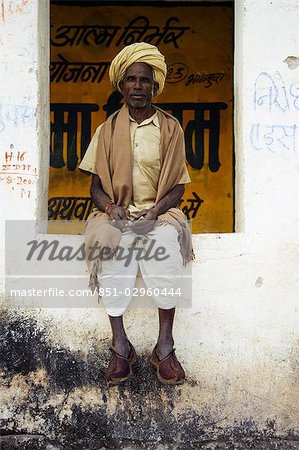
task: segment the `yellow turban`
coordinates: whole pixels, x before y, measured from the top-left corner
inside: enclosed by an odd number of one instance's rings
[[[167,70],[165,59],[156,46],[142,42],[140,43],[135,43],[125,47],[118,53],[111,63],[109,74],[110,81],[114,89],[120,90],[118,84],[122,79],[126,71],[133,63],[137,62],[146,63],[153,68],[155,80],[159,85],[157,96],[163,91]]]

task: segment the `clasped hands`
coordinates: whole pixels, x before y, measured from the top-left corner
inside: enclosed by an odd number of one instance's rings
[[[118,228],[123,232],[131,229],[134,233],[142,235],[146,234],[154,228],[156,219],[157,219],[158,215],[154,207],[150,209],[145,209],[140,211],[132,221],[130,218],[130,213],[128,209],[118,205],[112,205],[109,210],[109,215],[110,223],[117,228]]]

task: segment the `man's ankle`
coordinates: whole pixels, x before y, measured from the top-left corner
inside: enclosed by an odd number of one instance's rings
[[[127,357],[129,356],[131,351],[131,347],[128,339],[126,337],[125,339],[119,340],[112,340],[112,346],[116,353],[117,353],[122,356]]]
[[[156,347],[156,353],[158,357],[160,360],[166,357],[173,349],[174,344],[174,340],[171,338],[172,339],[167,339],[162,341],[158,341]]]

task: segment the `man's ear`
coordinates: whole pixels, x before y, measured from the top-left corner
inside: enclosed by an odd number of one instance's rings
[[[159,84],[158,82],[154,82],[153,91],[153,97],[155,97],[157,93],[159,88]]]
[[[121,92],[122,94],[123,86],[123,80],[122,80],[120,81],[119,81],[118,85]]]

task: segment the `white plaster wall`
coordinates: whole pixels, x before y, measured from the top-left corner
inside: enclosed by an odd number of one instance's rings
[[[296,0],[237,0],[236,5],[235,91],[236,118],[235,123],[236,145],[236,202],[237,232],[233,234],[194,235],[194,244],[197,258],[193,265],[193,308],[177,311],[175,330],[177,353],[184,364],[190,377],[199,382],[199,387],[192,390],[192,407],[201,412],[208,408],[222,425],[232,424],[235,419],[252,418],[261,425],[269,418],[275,417],[280,430],[299,428],[298,409],[299,402],[298,263],[298,152],[299,68],[291,70],[284,61],[289,56],[298,56],[298,23],[299,7]],[[2,213],[0,223],[1,274],[4,273],[4,219],[35,219],[47,210],[45,190],[48,166],[48,139],[46,135],[48,90],[47,67],[47,2],[43,0],[5,0],[0,23],[0,81],[1,85],[0,110],[0,143],[2,164],[6,151],[25,151],[26,163],[37,169],[37,185],[41,191],[37,194],[36,185],[24,188],[13,183],[0,182]],[[87,350],[92,338],[107,337],[109,331],[108,322],[103,309],[35,309],[19,312],[36,317],[42,323],[54,323],[49,332],[52,340],[73,349]],[[149,352],[154,344],[158,326],[156,312],[152,310],[133,309],[126,317],[128,333],[139,352]],[[182,389],[182,401],[179,408],[190,407],[190,386],[186,385]],[[18,106],[27,107],[25,116],[19,117]],[[65,243],[79,241],[80,237],[64,237]]]

